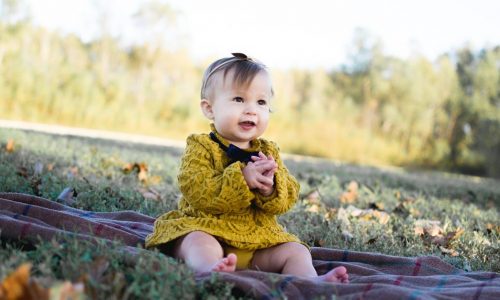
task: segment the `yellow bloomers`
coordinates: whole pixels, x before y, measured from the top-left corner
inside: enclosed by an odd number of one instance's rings
[[[267,155],[272,155],[278,164],[278,169],[275,173],[275,189],[272,195],[265,197],[256,192],[249,189],[241,171],[245,164],[239,161],[231,162],[224,152],[216,142],[212,141],[208,134],[195,134],[188,137],[185,151],[181,164],[178,180],[182,195],[177,210],[168,212],[156,219],[154,226],[154,230],[146,239],[146,247],[150,248],[164,244],[193,231],[203,231],[214,236],[220,241],[230,246],[241,249],[254,250],[270,247],[285,242],[301,242],[297,237],[286,232],[282,226],[277,222],[277,215],[282,214],[290,209],[297,201],[299,190],[299,185],[295,178],[290,175],[279,156],[279,151],[275,143],[261,139],[252,140],[252,148],[246,151],[261,151]],[[228,142],[216,133],[217,138],[228,147]]]

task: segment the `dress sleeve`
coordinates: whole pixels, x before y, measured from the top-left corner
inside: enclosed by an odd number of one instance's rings
[[[251,200],[255,198],[254,194],[250,190],[245,181],[241,170],[243,166],[240,162],[233,163],[226,167],[222,172],[215,170],[213,161],[208,149],[192,137],[189,137],[184,155],[181,161],[181,165],[178,177],[179,186],[184,198],[191,207],[197,210],[212,214],[219,214],[239,211],[251,205]]]
[[[264,196],[257,192],[256,195],[255,205],[266,212],[272,214],[277,215],[282,214],[291,209],[296,202],[298,198],[300,186],[296,179],[290,174],[279,156],[279,150],[276,144],[271,143],[271,146],[267,154],[267,155],[271,154],[274,158],[278,165],[278,168],[275,174],[274,180],[275,184],[275,188],[272,194],[268,196]]]

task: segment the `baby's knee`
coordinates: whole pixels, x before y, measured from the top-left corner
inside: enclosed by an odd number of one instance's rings
[[[285,252],[291,257],[309,257],[311,256],[310,252],[308,248],[302,244],[294,242],[288,242],[282,245],[286,246],[285,247]]]
[[[219,246],[220,248],[220,243],[211,235],[205,232],[201,231],[193,231],[184,236],[183,241],[183,243],[186,243],[197,246],[200,245],[215,246]]]
[[[205,249],[211,253],[216,253],[222,257],[223,251],[222,247],[218,241],[211,235],[202,231],[193,231],[180,238],[177,242],[176,253],[176,257],[182,258],[185,254],[191,250],[195,250],[201,248]]]

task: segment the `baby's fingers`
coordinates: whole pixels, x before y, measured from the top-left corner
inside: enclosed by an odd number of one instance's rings
[[[261,174],[267,177],[273,178],[272,177],[274,176],[276,169],[272,169],[272,170],[267,171]]]
[[[264,163],[256,165],[255,164],[255,169],[261,174],[268,171],[274,170],[276,167],[274,163],[268,161],[268,162],[264,164]]]
[[[267,160],[267,158],[265,154],[262,152],[260,150],[257,156],[256,155],[252,155],[251,158],[254,162],[257,161],[263,160]]]
[[[273,179],[269,177],[263,176],[265,175],[259,175],[261,176],[257,176],[257,181],[258,179],[259,183],[269,186],[272,186],[274,183]]]
[[[252,189],[265,189],[266,187],[265,185],[257,180],[256,180],[252,182],[251,187],[250,185],[248,186]]]

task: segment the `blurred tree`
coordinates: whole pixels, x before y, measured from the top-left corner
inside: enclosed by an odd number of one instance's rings
[[[273,135],[285,151],[332,157],[353,162],[425,166],[500,177],[498,165],[500,153],[500,48],[484,49],[478,54],[467,48],[440,57],[434,62],[417,55],[404,60],[384,55],[380,40],[360,29],[355,35],[348,63],[328,73],[323,70],[273,70],[273,79],[277,100],[272,102],[273,121],[267,134]],[[200,77],[209,61],[196,65],[184,49],[167,43],[164,33],[174,31],[176,15],[168,6],[157,2],[146,2],[134,16],[143,31],[150,32],[142,42],[125,47],[120,42],[120,37],[111,35],[106,24],[111,13],[104,5],[100,9],[100,32],[93,41],[85,42],[75,35],[65,35],[32,25],[29,19],[13,18],[22,13],[24,2],[2,0],[0,25],[0,117],[7,118],[164,135],[183,139],[190,132],[207,130],[206,122],[199,110]]]
[[[473,81],[474,88],[472,98],[472,108],[474,112],[475,120],[470,122],[472,140],[471,145],[471,149],[476,151],[482,155],[481,159],[487,173],[491,176],[500,177],[500,77],[500,46],[491,50],[485,49],[480,53],[476,72]]]
[[[31,18],[29,7],[25,0],[0,0],[0,20],[8,24],[23,23],[28,22]]]

